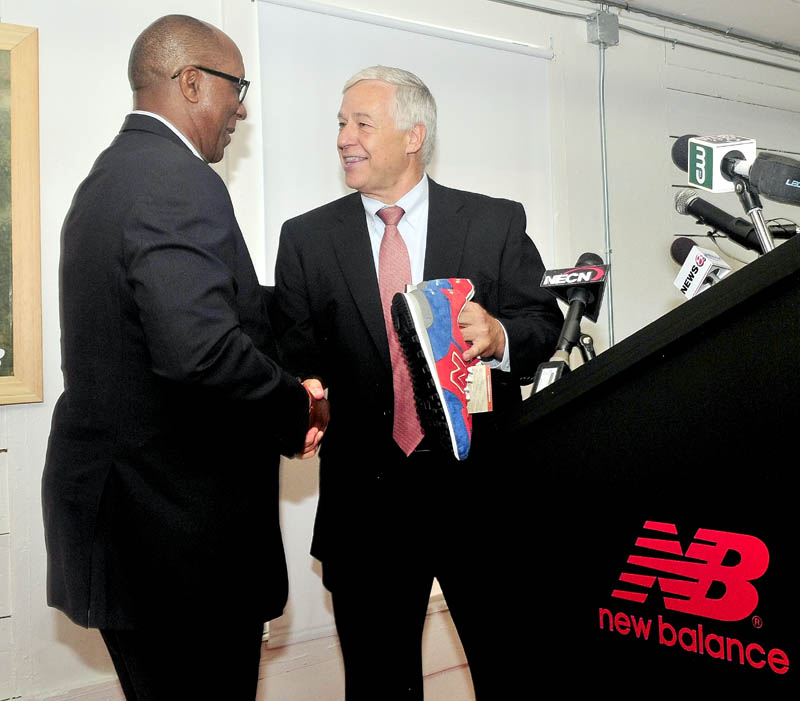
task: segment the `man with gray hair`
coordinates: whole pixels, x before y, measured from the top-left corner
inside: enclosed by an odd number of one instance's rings
[[[463,462],[440,450],[432,435],[422,436],[413,398],[402,386],[408,375],[385,304],[406,284],[441,278],[469,278],[475,285],[474,301],[466,303],[458,322],[470,347],[457,361],[460,367],[478,357],[493,367],[494,404],[498,411],[520,402],[519,378],[531,376],[555,346],[562,318],[554,298],[538,287],[544,269],[537,249],[525,232],[525,215],[521,204],[443,187],[425,175],[434,149],[437,107],[431,94],[419,77],[401,69],[376,66],[357,73],[345,84],[339,115],[338,149],[347,184],[357,192],[290,220],[283,226],[276,267],[276,321],[282,362],[300,377],[318,377],[329,388],[334,415],[321,456],[320,495],[311,553],[323,563],[323,582],[330,591],[344,659],[348,699],[422,698],[421,638],[433,579],[438,578],[464,646],[478,698],[506,698],[501,690],[517,670],[501,643],[512,639],[513,616],[498,617],[494,606],[498,580],[519,555],[517,535],[503,524],[504,489],[495,469],[496,426],[492,414],[475,415],[471,454]],[[388,250],[402,261],[403,279],[392,289],[384,289],[395,277],[395,267],[385,265]]]
[[[153,22],[137,39],[130,54],[129,75],[135,103],[114,142],[101,154],[77,192],[63,226],[60,286],[64,391],[55,408],[42,487],[48,566],[48,602],[79,625],[100,629],[128,700],[220,699],[251,701],[255,697],[264,621],[281,615],[287,596],[287,576],[278,518],[279,453],[313,455],[325,422],[325,402],[317,382],[302,383],[275,363],[276,349],[267,314],[266,290],[258,281],[224,183],[207,163],[220,161],[239,121],[248,115],[243,102],[248,87],[241,55],[233,41],[217,28],[186,15],[168,15]]]

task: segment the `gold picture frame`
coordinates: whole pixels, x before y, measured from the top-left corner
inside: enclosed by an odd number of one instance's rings
[[[0,92],[0,107],[3,111],[0,133],[0,177],[5,179],[0,189],[0,254],[6,260],[0,260],[0,295],[8,300],[0,309],[0,338],[5,346],[0,361],[0,405],[42,401],[42,355],[40,239],[39,150],[38,81],[38,32],[36,28],[0,23],[0,55],[4,84]]]

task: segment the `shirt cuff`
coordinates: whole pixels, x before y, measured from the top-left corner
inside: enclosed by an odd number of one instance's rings
[[[498,322],[503,330],[505,338],[505,345],[503,357],[501,360],[493,359],[485,361],[481,360],[483,364],[488,365],[492,369],[498,369],[504,372],[510,372],[511,370],[510,366],[509,343],[508,335],[506,330],[502,323]]]

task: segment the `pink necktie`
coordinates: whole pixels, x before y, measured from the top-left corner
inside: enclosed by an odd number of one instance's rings
[[[391,312],[392,299],[395,293],[405,291],[405,285],[411,283],[411,272],[408,250],[397,226],[405,211],[396,205],[378,210],[378,215],[386,225],[379,252],[379,286],[389,344],[392,368],[394,395],[394,412],[393,435],[395,441],[405,454],[409,455],[421,441],[423,435],[416,409],[410,372],[392,321]]]

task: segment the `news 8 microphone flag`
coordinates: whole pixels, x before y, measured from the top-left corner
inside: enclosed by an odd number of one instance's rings
[[[719,256],[713,252],[695,245],[691,239],[684,237],[679,237],[673,243],[670,250],[672,258],[681,268],[673,284],[688,300],[705,291],[731,273],[731,267]]]

